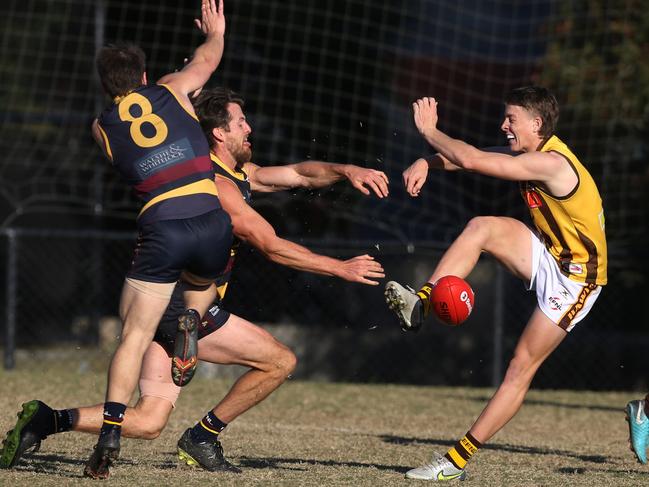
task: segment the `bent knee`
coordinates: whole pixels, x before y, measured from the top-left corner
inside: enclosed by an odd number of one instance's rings
[[[491,225],[493,222],[493,217],[473,217],[467,224],[461,234],[461,238],[470,240],[475,242],[484,250],[489,241],[491,233]]]
[[[164,428],[164,424],[158,424],[144,420],[137,419],[134,423],[131,418],[131,421],[123,426],[122,432],[122,436],[135,439],[149,440],[153,440],[158,438]]]
[[[128,430],[134,437],[147,440],[152,440],[158,438],[166,425],[174,402],[170,400],[165,400],[158,397],[145,395],[141,397],[137,404],[133,409],[129,409],[125,419],[128,423]],[[144,382],[144,390],[151,394],[151,387]],[[144,381],[140,381],[141,389]]]
[[[297,363],[297,358],[291,349],[282,344],[278,344],[278,348],[274,354],[270,368],[272,372],[285,377],[289,375],[295,370]]]
[[[499,254],[503,248],[509,248],[513,239],[515,241],[519,234],[520,229],[525,229],[525,234],[528,234],[527,227],[522,223],[507,217],[479,216],[471,219],[467,224],[463,231],[462,236],[478,242],[482,250],[490,253]]]
[[[464,232],[471,233],[475,234],[488,235],[495,225],[497,225],[498,219],[497,217],[487,216],[478,216],[472,218],[465,227]]]
[[[139,414],[137,418],[135,418],[135,428],[133,423],[129,424],[129,429],[133,434],[131,436],[141,439],[148,440],[153,440],[159,437],[166,425],[165,421],[152,415],[150,416]]]
[[[297,358],[295,354],[291,350],[287,348],[283,359],[284,365],[284,370],[286,375],[290,375],[295,369],[297,365]]]

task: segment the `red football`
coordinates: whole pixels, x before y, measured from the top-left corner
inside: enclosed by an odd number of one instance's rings
[[[474,305],[474,292],[468,283],[464,280],[455,276],[450,275],[441,278],[437,281],[431,292],[431,300],[435,314],[444,323],[450,325],[458,325],[465,321],[471,313]]]

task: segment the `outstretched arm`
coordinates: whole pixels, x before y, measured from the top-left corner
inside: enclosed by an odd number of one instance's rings
[[[201,20],[195,19],[196,26],[206,35],[205,41],[197,48],[192,58],[180,71],[168,74],[161,78],[157,84],[167,84],[176,94],[184,97],[203,87],[219,64],[222,57],[224,47],[225,17],[223,11],[223,0],[219,0],[218,9],[214,0],[202,0],[201,13]]]
[[[302,246],[281,238],[277,236],[273,228],[264,218],[245,202],[239,191],[231,181],[217,177],[216,182],[219,194],[219,198],[223,207],[231,217],[234,235],[249,243],[263,253],[265,257],[272,261],[295,269],[324,275],[335,276],[348,281],[374,285],[379,283],[373,279],[385,277],[382,266],[369,255],[363,255],[344,261],[314,253]]]
[[[452,163],[439,153],[427,157],[418,159],[402,173],[403,181],[409,195],[413,197],[417,197],[426,181],[429,169],[443,169],[449,171],[461,170],[462,168]]]
[[[345,178],[357,189],[365,195],[369,195],[371,189],[379,198],[388,197],[388,179],[384,172],[348,164],[339,164],[310,160],[299,163],[282,166],[262,167],[249,163],[245,165],[245,169],[249,176],[252,191],[273,192],[299,187],[308,188],[319,188],[328,186]]]
[[[413,102],[414,121],[419,131],[427,141],[433,147],[449,162],[466,170],[477,172],[486,175],[508,180],[522,181],[529,180],[548,182],[563,168],[563,162],[560,157],[555,157],[549,153],[535,152],[530,152],[515,156],[501,153],[482,151],[460,140],[452,138],[440,131],[437,127],[438,116],[437,111],[437,101],[433,98],[426,97]]]
[[[449,171],[457,171],[464,168],[454,164],[441,154],[437,153],[435,154],[418,159],[402,173],[404,184],[409,195],[413,197],[417,197],[426,181],[429,170],[434,169]],[[488,152],[497,152],[512,155],[518,155],[518,153],[513,152],[509,147],[503,146],[497,147],[489,147],[481,150]]]

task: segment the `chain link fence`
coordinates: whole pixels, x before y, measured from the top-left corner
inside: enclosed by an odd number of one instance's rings
[[[255,205],[281,235],[328,255],[344,258],[369,252],[381,260],[389,278],[418,287],[429,276],[440,255],[470,218],[477,215],[529,216],[513,183],[472,174],[432,172],[419,198],[409,198],[401,183],[401,171],[430,150],[412,123],[411,101],[426,95],[440,100],[440,124],[449,134],[481,147],[501,144],[502,95],[514,86],[541,83],[556,91],[562,110],[559,133],[591,171],[604,200],[609,251],[609,282],[592,311],[541,368],[533,385],[549,388],[646,389],[648,380],[643,360],[648,341],[649,306],[643,299],[649,287],[648,111],[649,71],[642,53],[648,51],[647,10],[641,2],[471,2],[424,0],[393,2],[351,0],[333,11],[330,2],[275,2],[242,0],[229,3],[226,52],[209,86],[227,85],[246,97],[246,115],[253,127],[254,162],[264,166],[311,159],[353,163],[383,171],[390,177],[390,198],[366,198],[347,185],[312,193],[295,191],[255,198]],[[147,72],[151,81],[181,66],[200,41],[200,33],[192,27],[201,2],[124,2],[72,0],[10,1],[1,4],[0,27],[4,35],[0,121],[0,274],[2,347],[6,369],[36,357],[36,349],[58,354],[67,362],[81,361],[83,353],[106,352],[118,333],[117,307],[123,279],[130,263],[138,202],[103,158],[89,134],[90,123],[107,102],[99,90],[93,62],[96,49],[106,43],[130,40],[148,52]],[[383,301],[382,286],[369,287],[297,272],[268,263],[253,251],[242,251],[225,304],[234,312],[265,327],[296,350],[300,361],[295,377],[337,380],[487,386],[498,382],[532,308],[535,297],[485,256],[468,279],[476,291],[477,306],[470,320],[456,329],[431,322],[417,334],[403,333]]]
[[[460,327],[449,327],[430,320],[419,333],[403,333],[382,299],[383,286],[366,286],[296,271],[270,263],[257,252],[244,246],[224,303],[227,309],[266,328],[296,351],[299,361],[296,378],[346,381],[485,386],[499,383],[519,335],[536,302],[533,293],[526,292],[522,283],[502,270],[493,260],[485,256],[468,279],[476,291],[476,307],[470,319]],[[3,284],[4,368],[13,368],[15,349],[26,351],[45,348],[100,350],[119,333],[117,310],[122,281],[130,263],[134,234],[129,232],[6,229],[2,234],[2,261],[7,270]],[[643,389],[647,384],[643,359],[649,340],[642,325],[647,323],[647,306],[637,300],[646,290],[646,284],[639,286],[625,271],[610,272],[611,280],[586,320],[579,324],[540,370],[533,386],[547,388],[594,389]],[[417,286],[426,280],[441,254],[441,249],[413,246],[356,246],[319,248],[316,242],[303,241],[314,250],[343,259],[365,253],[374,254],[386,268],[387,278]],[[61,358],[74,362],[74,353]]]

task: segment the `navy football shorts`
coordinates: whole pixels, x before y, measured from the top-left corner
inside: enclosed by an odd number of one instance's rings
[[[230,217],[224,210],[218,209],[192,218],[172,220],[163,220],[143,225],[139,229],[132,265],[126,277],[147,282],[162,283],[172,283],[178,281],[184,270],[205,280],[213,280],[222,273],[228,262],[233,237]]]

